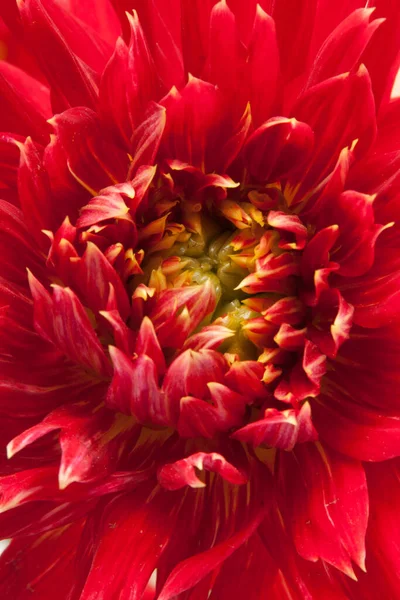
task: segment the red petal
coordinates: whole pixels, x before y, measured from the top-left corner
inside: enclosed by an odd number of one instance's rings
[[[169,399],[165,399],[158,388],[158,377],[155,362],[148,356],[143,354],[132,360],[117,348],[110,346],[109,350],[114,367],[114,375],[107,395],[106,402],[109,407],[127,414],[133,414],[142,424],[151,423],[161,425],[167,425],[173,423],[173,407],[169,404]]]
[[[234,335],[233,331],[223,326],[215,325],[211,325],[202,328],[200,332],[189,337],[185,343],[183,350],[190,349],[197,351],[203,348],[204,349],[217,350],[220,345],[227,339]]]
[[[181,398],[192,395],[195,397],[208,397],[208,383],[211,382],[223,383],[224,374],[227,369],[227,365],[223,356],[219,353],[213,350],[206,350],[202,349],[197,352],[190,350],[186,350],[173,361],[168,369],[163,382],[163,390],[169,402],[175,405],[179,405]]]
[[[383,23],[384,19],[375,19],[370,21],[371,15],[375,16],[375,8],[360,8],[353,12],[336,27],[321,47],[316,57],[310,73],[307,85],[309,87],[331,77],[350,71],[355,67],[359,67],[359,61],[365,48],[379,26]]]
[[[305,123],[283,117],[273,117],[257,129],[249,138],[243,150],[247,167],[252,175],[262,182],[273,181],[286,176],[293,171],[297,171],[309,159],[313,144],[314,137],[311,128]]]
[[[135,353],[139,355],[144,354],[150,357],[154,362],[157,368],[159,375],[163,375],[165,371],[166,367],[165,359],[156,335],[153,324],[148,317],[144,317],[139,330],[135,346]]]
[[[209,391],[210,399],[210,403],[198,398],[191,396],[183,397],[180,402],[180,413],[177,427],[180,435],[183,437],[195,437],[200,436],[208,438],[212,438],[220,432],[227,431],[233,427],[239,426],[242,422],[248,400],[245,396],[238,394],[220,383],[212,382],[207,385]]]
[[[113,184],[117,184],[124,181],[127,175],[129,162],[128,155],[122,150],[106,139],[98,118],[94,112],[87,108],[80,107],[68,110],[50,119],[55,132],[55,138],[53,142],[53,152],[55,152],[54,145],[57,144],[69,171],[76,180],[80,184],[93,195],[98,195],[99,190]]]
[[[307,228],[302,223],[300,219],[297,215],[287,214],[281,211],[277,211],[271,210],[268,214],[267,219],[267,223],[274,228],[280,233],[282,239],[278,244],[279,247],[283,249],[294,250],[300,250],[305,247],[308,235]],[[291,239],[287,234],[292,234],[295,239]]]
[[[145,168],[144,165],[153,165],[159,148],[166,124],[166,112],[165,108],[155,103],[150,103],[144,116],[143,120],[135,129],[131,141],[130,147],[133,158],[129,170],[129,177],[133,177],[141,167]]]
[[[259,446],[263,444],[267,446],[287,450],[292,450],[297,443],[303,443],[309,441],[315,441],[318,436],[312,424],[311,417],[311,412],[309,403],[305,402],[299,411],[291,409],[283,411],[279,411],[271,408],[266,410],[263,418],[240,429],[234,433],[231,437],[238,440],[252,444],[254,446]]]
[[[87,403],[62,407],[54,411],[40,423],[22,433],[11,441],[7,448],[9,457],[13,455],[36,440],[53,431],[60,430],[59,439],[62,455],[58,477],[60,489],[64,489],[74,482],[90,482],[105,478],[114,471],[118,460],[126,444],[127,439],[134,437],[132,431],[134,424],[132,420],[124,418],[106,408]]]
[[[398,40],[400,31],[400,15],[397,4],[391,0],[377,0],[373,3],[377,8],[373,16],[385,18],[385,22],[379,28],[365,52],[363,58],[371,76],[373,90],[377,105],[377,107],[384,107],[389,102],[392,89],[400,64],[400,56],[398,44]]]
[[[95,513],[92,525],[96,534],[85,549],[88,557],[86,580],[83,590],[79,596],[80,600],[90,600],[99,594],[99,573],[101,573],[101,593],[110,598],[124,597],[141,598],[149,579],[165,549],[174,529],[182,498],[170,492],[152,494],[153,490],[145,489],[144,492],[116,496],[101,510]],[[118,562],[118,570],[114,567]]]
[[[279,91],[278,85],[279,67],[279,57],[274,20],[262,10],[258,3],[254,23],[249,45],[248,72],[249,70],[249,94],[252,118],[256,128],[269,118],[277,103]]]
[[[252,520],[234,535],[210,549],[185,560],[177,565],[168,578],[160,593],[158,600],[171,600],[177,595],[193,587],[209,573],[213,570],[217,568],[254,533],[264,516],[264,510],[259,510]]]
[[[229,387],[241,394],[249,398],[249,405],[252,401],[265,398],[267,392],[265,387],[262,382],[264,367],[260,362],[254,361],[236,361],[231,366],[225,376],[225,380]]]
[[[193,488],[205,487],[205,485],[196,475],[195,468],[201,471],[205,469],[209,471],[217,473],[230,483],[238,485],[246,483],[247,479],[240,471],[219,454],[215,453],[208,454],[203,452],[199,452],[184,459],[179,460],[173,463],[164,465],[158,472],[158,480],[163,487],[169,490],[176,490],[188,485]]]
[[[31,537],[13,540],[10,546],[6,549],[1,558],[0,581],[0,593],[3,598],[17,598],[21,600],[27,600],[35,594],[44,600],[49,600],[56,597],[60,597],[60,592],[66,595],[73,585],[76,555],[82,524],[78,522],[61,530],[56,530],[40,537]]]
[[[189,81],[180,93],[175,88],[160,102],[166,109],[167,118],[162,145],[162,150],[166,157],[176,159],[200,168],[204,168],[204,164],[211,150],[209,141],[220,121],[220,97],[214,85],[196,78],[189,76]],[[213,170],[208,165],[205,172]]]
[[[331,395],[323,394],[319,396],[318,401],[312,402],[314,423],[321,439],[325,440],[329,445],[341,452],[358,460],[375,461],[387,460],[400,454],[400,420],[398,416],[373,408],[363,406],[335,392]]]
[[[297,119],[306,123],[313,129],[315,136],[314,153],[298,192],[300,198],[327,175],[333,168],[343,148],[351,146],[358,139],[355,149],[355,154],[360,157],[369,147],[375,138],[376,132],[375,106],[370,79],[365,67],[361,66],[358,71],[354,73],[340,75],[322,82],[314,86],[301,95],[292,112]]]
[[[145,32],[151,54],[155,63],[157,72],[162,84],[163,93],[168,92],[174,84],[178,87],[183,86],[184,76],[184,70],[181,44],[181,0],[143,0],[133,4],[131,0],[113,0],[120,14],[121,20],[124,26],[127,20],[124,11],[131,12],[133,7],[137,8],[140,22]]]
[[[74,276],[74,286],[79,292],[84,299],[87,306],[95,312],[107,309],[111,283],[115,295],[118,308],[122,318],[125,319],[129,316],[130,310],[130,306],[127,293],[121,279],[104,255],[94,243],[88,241],[86,249],[82,257],[78,262],[76,272]]]
[[[317,0],[306,0],[299,2],[296,0],[280,0],[272,3],[274,9],[272,15],[276,24],[278,42],[282,66],[282,71],[286,79],[292,79],[304,71],[304,69],[308,55],[314,24],[316,14]]]
[[[156,99],[156,76],[153,61],[147,43],[136,12],[134,10],[133,15],[127,14],[130,28],[130,42],[128,48],[122,39],[118,39],[114,53],[104,72],[100,87],[100,111],[112,127],[116,126],[129,151],[131,138],[133,132],[142,118],[149,101]]]
[[[220,1],[215,4],[211,12],[209,35],[209,51],[205,79],[213,83],[224,92],[230,94],[239,91],[238,79],[240,75],[240,48],[235,16],[229,8],[225,1]]]
[[[375,465],[367,465],[366,469],[371,508],[367,539],[367,575],[361,579],[365,586],[365,594],[371,593],[370,598],[379,597],[396,598],[400,592],[400,581],[398,571],[399,556],[398,551],[398,545],[400,537],[398,514],[398,504],[400,500],[399,471],[399,460],[396,459]],[[383,493],[384,489],[388,493]]]
[[[120,24],[113,8],[108,0],[98,0],[94,6],[90,0],[64,0],[64,4],[69,11],[78,19],[89,25],[90,29],[96,32],[104,40],[113,47],[117,39],[121,32]]]
[[[35,306],[35,327],[40,335],[53,343],[62,353],[73,361],[84,366],[98,374],[107,375],[110,370],[109,364],[82,304],[72,290],[54,285],[52,297],[34,277],[30,274],[30,284]]]
[[[42,259],[35,249],[35,242],[31,236],[31,232],[27,229],[21,211],[16,207],[3,200],[0,200],[0,218],[1,222],[0,239],[0,254],[2,257],[0,268],[0,276],[9,282],[14,282],[22,287],[20,291],[26,288],[27,283],[26,274],[26,269],[32,269],[39,274],[43,274],[43,264]],[[3,307],[7,305],[7,302],[2,303]]]
[[[36,52],[42,68],[52,87],[56,101],[55,110],[63,110],[72,106],[84,106],[95,107],[98,92],[96,78],[91,68],[77,56],[70,46],[81,49],[87,48],[85,55],[86,59],[94,47],[88,35],[74,21],[72,17],[67,15],[57,4],[47,4],[46,9],[40,0],[28,0],[19,6],[25,35]],[[96,50],[93,56],[97,65]],[[76,34],[76,45],[73,41]]]
[[[31,135],[35,140],[45,143],[48,139],[49,128],[45,120],[51,116],[50,97],[48,88],[31,77],[16,67],[4,61],[0,61],[0,130],[9,131],[25,135]]]
[[[76,224],[77,228],[85,228],[109,219],[124,219],[130,221],[129,208],[124,200],[124,196],[131,200],[135,197],[135,191],[131,183],[127,182],[108,187],[101,191],[99,196],[92,199],[86,206],[82,208],[81,214]]]
[[[225,560],[218,574],[209,597],[210,600],[232,600],[236,598],[246,598],[246,600],[259,600],[261,590],[272,590],[273,583],[277,573],[277,568],[275,563],[267,552],[264,545],[257,534],[254,534],[247,543],[241,546],[232,556]]]
[[[355,577],[351,564],[351,559],[363,569],[365,558],[365,538],[368,516],[368,494],[365,475],[362,464],[312,444],[296,446],[293,454],[281,453],[279,460],[279,475],[283,495],[282,502],[286,506],[287,516],[298,553],[308,560],[315,561],[320,558],[337,567],[351,577]]]

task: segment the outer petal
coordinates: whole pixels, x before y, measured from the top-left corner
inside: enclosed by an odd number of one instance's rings
[[[217,86],[225,93],[230,94],[239,92],[240,62],[240,48],[235,16],[228,6],[226,2],[223,0],[216,3],[211,12],[210,23],[210,30],[208,62],[206,68],[206,79]]]
[[[227,559],[224,562],[213,585],[209,600],[230,600],[234,598],[245,598],[248,600],[259,600],[261,590],[271,590],[277,571],[277,567],[273,560],[266,550],[258,535],[254,534],[250,539],[237,550]]]
[[[35,538],[31,537],[13,540],[2,556],[0,574],[0,592],[3,598],[17,598],[21,600],[26,600],[34,594],[45,600],[56,597],[65,599],[73,584],[75,560],[82,524],[78,521],[77,523]]]
[[[213,570],[217,568],[254,533],[264,516],[265,512],[263,509],[259,509],[250,521],[236,533],[223,542],[204,552],[196,555],[178,564],[176,568],[171,573],[162,589],[158,600],[171,600],[177,595],[191,588],[204,578]]]
[[[370,79],[365,67],[361,66],[356,73],[345,74],[334,77],[314,86],[301,95],[291,113],[299,120],[306,122],[313,129],[315,136],[314,153],[297,192],[300,196],[309,191],[317,182],[322,180],[333,168],[343,148],[351,145],[358,139],[355,152],[360,157],[369,147],[376,136],[375,108]]]
[[[55,154],[58,150],[59,156],[55,159],[66,164],[70,173],[78,183],[95,196],[102,189],[112,184],[117,184],[122,182],[126,179],[129,163],[128,155],[109,140],[108,140],[100,126],[100,122],[96,114],[88,108],[81,107],[71,109],[53,117],[51,121],[55,134],[52,146],[47,148]]]
[[[256,127],[269,118],[278,101],[279,87],[278,83],[279,71],[279,56],[275,28],[275,24],[272,18],[263,11],[259,4],[257,5],[254,23],[249,45],[248,71],[249,81],[249,94],[252,117],[254,123]]]
[[[346,277],[362,275],[373,266],[375,255],[375,245],[378,237],[386,227],[376,224],[373,206],[374,196],[370,196],[353,191],[345,191],[333,201],[328,200],[319,206],[320,214],[317,218],[320,228],[339,225],[339,236],[331,251],[331,258],[340,265],[338,273]]]
[[[398,569],[399,559],[398,551],[400,536],[397,507],[400,499],[399,460],[395,459],[378,465],[368,465],[366,471],[371,504],[371,510],[367,540],[367,576],[362,578],[367,593],[371,593],[371,600],[374,595],[396,598],[400,592],[400,581]],[[387,490],[387,494],[381,492]]]
[[[90,0],[83,1],[79,0],[60,0],[63,8],[73,14],[75,18],[80,19],[84,24],[88,26],[110,45],[113,46],[121,32],[120,24],[113,8],[108,0],[98,0],[94,6]]]
[[[0,61],[0,130],[13,132],[32,136],[35,140],[46,142],[48,138],[48,126],[45,120],[51,116],[50,97],[48,88],[18,68],[4,61]]]
[[[317,4],[317,0],[305,0],[301,2],[294,0],[285,1],[279,0],[276,2],[269,2],[274,8],[272,15],[276,24],[279,49],[283,73],[286,79],[292,79],[301,73],[304,69],[307,59],[313,30]]]
[[[109,124],[118,131],[128,148],[133,131],[141,120],[149,101],[157,99],[157,82],[154,64],[136,10],[133,15],[127,14],[130,28],[130,42],[128,47],[122,39],[118,39],[114,52],[103,74],[100,87],[100,112]]]
[[[184,71],[181,43],[181,0],[141,0],[136,3],[139,19],[148,40],[151,54],[154,58],[159,78],[162,82],[165,94],[174,85],[179,86],[183,85]],[[130,0],[127,7],[125,3],[125,11],[133,7]],[[114,0],[116,4],[123,5],[123,0]]]
[[[307,86],[315,85],[325,79],[350,71],[357,66],[364,50],[377,29],[382,25],[384,19],[378,19],[370,20],[372,15],[375,16],[374,8],[361,8],[353,12],[336,27],[321,47],[316,57],[309,76]]]
[[[342,393],[334,391],[329,394],[321,394],[317,401],[312,401],[313,420],[320,437],[332,447],[341,452],[358,460],[375,461],[387,460],[400,454],[400,419],[397,414],[393,414],[380,410],[356,404],[352,399],[342,395]]]
[[[64,37],[54,20],[54,16],[47,11],[40,0],[26,0],[20,7],[22,21],[25,33],[36,52],[42,68],[52,87],[54,95],[55,110],[62,110],[71,106],[86,106],[95,107],[98,91],[95,73],[82,59],[78,57],[70,47],[68,38]],[[48,7],[55,8],[57,15],[57,22],[60,18],[59,26],[65,20],[67,27],[73,20],[54,4]],[[78,32],[77,43],[81,41],[81,36],[85,36],[84,48],[87,40],[89,50],[94,47],[81,28],[75,26],[73,31]]]
[[[400,54],[398,45],[398,41],[400,30],[400,14],[397,4],[391,0],[375,0],[373,3],[377,8],[374,14],[377,17],[382,17],[386,19],[374,36],[365,53],[363,58],[371,76],[374,95],[376,99],[377,107],[384,107],[389,102],[392,89],[400,64]],[[381,56],[381,60],[377,57]]]
[[[181,497],[170,492],[157,492],[153,495],[150,489],[145,488],[143,492],[116,496],[101,510],[94,514],[94,541],[86,548],[89,555],[87,579],[79,600],[90,600],[99,594],[99,576],[101,576],[101,593],[103,598],[128,597],[139,600],[158,561],[164,552],[175,525],[179,512]],[[115,568],[116,559],[119,567]]]
[[[368,516],[368,494],[365,475],[362,465],[357,462],[312,444],[297,446],[293,454],[283,453],[279,456],[278,474],[282,491],[282,506],[286,506],[288,522],[291,527],[295,544],[300,555],[313,562],[320,558],[335,566],[350,576],[354,576],[351,564],[351,559],[363,569],[365,558],[365,538]]]

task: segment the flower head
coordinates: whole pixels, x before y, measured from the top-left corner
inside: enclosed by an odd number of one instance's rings
[[[389,97],[398,67],[399,9],[387,0],[363,7],[361,2],[300,2],[117,0],[6,0],[0,9],[15,46],[9,61],[0,61],[0,182],[1,412],[3,416],[0,491],[0,538],[13,538],[0,564],[1,597],[130,600],[250,598],[369,599],[399,597],[398,552],[400,529],[395,507],[400,496],[399,332],[400,238],[399,234],[400,102]]]

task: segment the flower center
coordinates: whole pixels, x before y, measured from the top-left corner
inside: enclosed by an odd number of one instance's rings
[[[315,234],[289,208],[280,189],[272,186],[251,190],[224,182],[232,187],[219,193],[217,188],[191,197],[155,183],[149,187],[147,196],[136,195],[133,184],[126,183],[106,189],[83,209],[75,230],[66,222],[54,238],[51,263],[61,272],[67,265],[66,277],[78,291],[91,315],[94,327],[105,354],[101,358],[101,372],[107,377],[110,372],[107,353],[112,362],[113,376],[105,401],[107,406],[125,414],[133,414],[140,423],[152,427],[172,427],[184,438],[211,437],[236,431],[235,436],[244,441],[253,437],[253,424],[261,421],[268,429],[271,418],[277,427],[287,423],[295,430],[286,446],[291,447],[303,426],[307,428],[307,440],[314,435],[310,420],[309,399],[318,396],[328,357],[334,356],[351,328],[352,310],[343,300],[339,291],[330,287],[328,277],[338,266],[330,260],[338,234],[335,224]],[[111,278],[108,286],[100,285],[89,276],[98,270]],[[58,239],[65,238],[76,242],[76,249],[65,244],[58,249]],[[64,261],[64,246],[68,248],[73,260]],[[88,245],[80,258],[81,245]],[[80,273],[89,273],[84,280]]]

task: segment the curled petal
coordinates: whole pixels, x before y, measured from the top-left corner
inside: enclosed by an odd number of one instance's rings
[[[195,469],[202,471],[203,469],[220,474],[226,480],[234,484],[243,484],[247,482],[247,477],[243,474],[223,457],[219,454],[215,453],[208,454],[203,452],[199,452],[174,463],[165,465],[159,470],[158,479],[161,485],[169,490],[176,490],[188,485],[193,488],[205,487],[205,483],[196,476]]]
[[[223,356],[219,353],[213,350],[208,350],[202,349],[198,351],[189,350],[185,351],[172,362],[166,373],[163,384],[163,391],[169,403],[175,405],[179,405],[181,398],[192,395],[196,397],[207,397],[208,393],[208,383],[211,382],[223,383],[224,374],[227,369],[227,365]]]
[[[325,374],[327,369],[326,362],[326,357],[319,349],[316,345],[309,340],[306,340],[302,359],[295,365],[290,373],[289,380],[282,380],[275,390],[274,394],[277,399],[283,402],[294,403],[295,406],[297,402],[305,399],[309,396],[315,397],[319,394],[321,379]]]
[[[158,378],[156,366],[152,358],[143,354],[132,360],[117,348],[110,346],[109,350],[114,368],[114,375],[107,394],[106,403],[109,407],[129,415],[134,415],[141,424],[152,423],[160,425],[168,425],[172,423],[174,414],[169,401],[161,393],[158,386]]]
[[[207,384],[209,391],[210,398],[209,402],[190,396],[182,398],[180,402],[180,413],[177,427],[179,432],[182,437],[193,437],[202,436],[207,438],[211,438],[218,433],[222,431],[227,431],[232,428],[241,424],[245,411],[246,405],[248,401],[246,397],[233,391],[224,385],[216,382],[212,382]]]
[[[124,196],[131,200],[135,197],[135,191],[132,185],[127,182],[106,188],[100,191],[100,194],[94,198],[81,210],[81,214],[76,224],[77,228],[85,228],[109,219],[124,219],[130,221],[129,208],[124,200]]]
[[[30,274],[29,279],[32,295],[34,299],[34,308],[35,328],[42,337],[51,342],[64,354],[73,361],[83,365],[98,374],[105,375],[109,374],[110,367],[101,345],[93,329],[89,319],[80,301],[71,289],[54,285],[52,297],[42,285]]]
[[[311,421],[311,409],[309,403],[305,402],[299,411],[292,409],[281,411],[271,408],[266,410],[263,418],[240,429],[230,436],[235,439],[252,444],[254,446],[264,445],[285,450],[292,450],[297,443],[302,443],[316,440],[318,435]]]
[[[134,424],[131,420],[114,413],[106,408],[92,405],[88,403],[81,403],[60,408],[49,414],[42,422],[27,430],[12,440],[7,447],[8,456],[10,457],[38,439],[51,432],[60,430],[59,439],[62,454],[58,477],[60,489],[64,489],[73,482],[95,481],[104,478],[114,471],[118,458],[118,454],[122,453],[128,439],[132,437]]]
[[[222,343],[222,342],[231,337],[234,336],[234,331],[226,327],[218,325],[211,325],[203,328],[200,332],[189,337],[184,346],[184,350],[189,349],[197,351],[203,348],[204,349],[216,350]]]
[[[156,335],[153,324],[148,317],[144,317],[138,333],[135,345],[135,353],[139,355],[144,354],[150,357],[154,362],[157,368],[159,375],[163,375],[166,369],[165,359]]]

